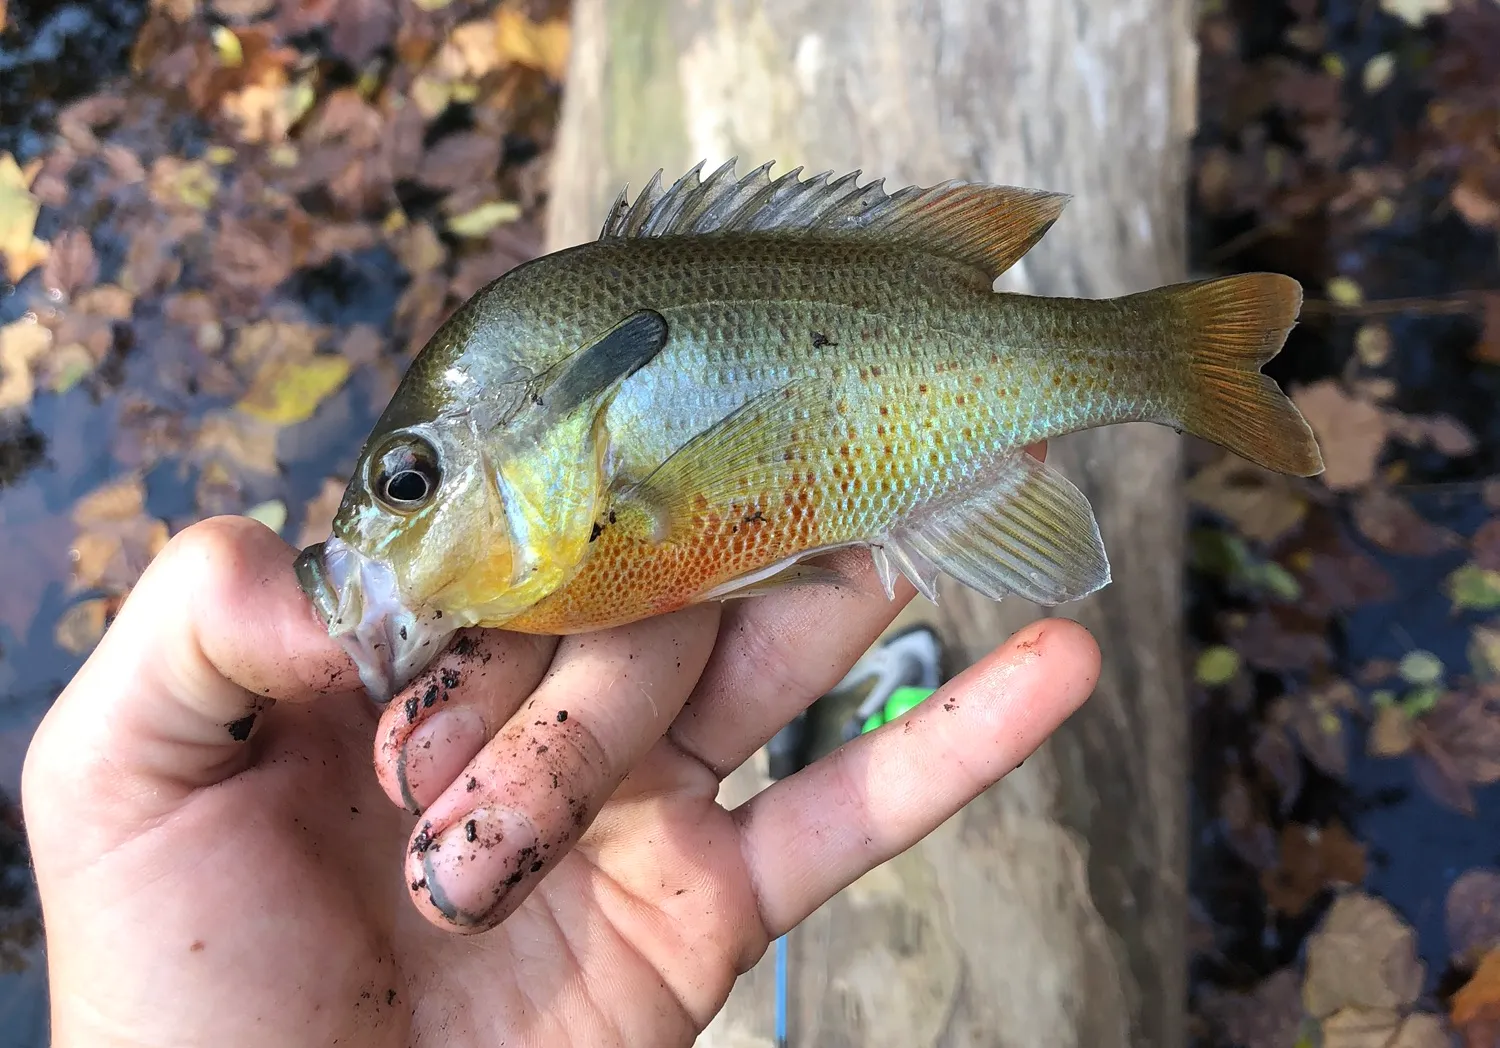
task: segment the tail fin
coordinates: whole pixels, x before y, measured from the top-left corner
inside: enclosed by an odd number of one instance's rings
[[[1268,469],[1301,477],[1323,472],[1322,454],[1308,422],[1272,379],[1260,373],[1259,368],[1279,353],[1300,312],[1303,296],[1300,284],[1290,277],[1269,273],[1254,273],[1179,285],[1158,291],[1182,320],[1185,340],[1181,348],[1188,356],[1189,387],[1180,422],[1185,429]]]

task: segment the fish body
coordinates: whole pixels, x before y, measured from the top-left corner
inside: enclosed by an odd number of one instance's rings
[[[1124,421],[1151,421],[1206,436],[1269,468],[1305,476],[1322,468],[1308,424],[1259,367],[1280,349],[1302,303],[1297,282],[1268,273],[1174,286],[1109,300],[1057,299],[994,292],[992,283],[1056,221],[1064,196],[961,182],[889,195],[854,178],[770,179],[763,168],[737,181],[728,165],[701,182],[696,170],[666,191],[655,182],[629,207],[622,198],[599,240],[537,259],[506,274],[463,306],[419,355],[368,442],[327,544],[307,550],[298,568],[332,632],[350,646],[373,693],[387,695],[424,665],[449,631],[468,624],[559,635],[617,625],[696,603],[830,580],[806,559],[837,547],[868,546],[889,593],[900,574],[929,596],[942,572],[995,599],[1011,593],[1050,605],[1084,596],[1109,582],[1108,563],[1090,507],[1073,485],[1021,449],[1045,438]]]

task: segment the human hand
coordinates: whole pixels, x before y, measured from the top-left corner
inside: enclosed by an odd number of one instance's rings
[[[851,586],[700,607],[601,633],[557,640],[472,630],[377,717],[346,658],[320,629],[293,577],[295,551],[257,523],[231,518],[206,521],[181,533],[148,569],[109,632],[39,728],[26,763],[22,798],[48,934],[54,1044],[371,1045],[690,1044],[770,942],[868,869],[910,846],[1024,759],[1093,689],[1099,652],[1080,626],[1053,618],[1028,627],[897,723],[858,739],[730,812],[716,804],[718,781],[845,672],[912,594],[887,602],[864,555],[842,559]]]

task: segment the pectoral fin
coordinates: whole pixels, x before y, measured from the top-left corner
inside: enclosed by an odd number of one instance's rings
[[[1020,451],[997,467],[984,487],[960,501],[918,512],[877,543],[875,563],[889,593],[896,568],[926,597],[933,599],[937,572],[943,572],[987,597],[997,600],[1011,594],[1047,606],[1080,599],[1110,582],[1109,564],[1092,510],[1082,493],[1056,470]]]
[[[581,407],[592,402],[645,365],[661,351],[668,341],[669,329],[664,316],[652,310],[641,310],[629,316],[596,340],[562,362],[554,375],[536,394],[535,398],[542,415],[540,422],[544,424],[566,418]]]
[[[662,525],[656,536],[660,541],[681,541],[695,532],[698,520],[705,514],[768,518],[785,511],[783,494],[810,480],[812,454],[825,442],[836,415],[832,395],[813,382],[795,382],[754,397],[679,448],[644,481],[621,496],[648,504]]]

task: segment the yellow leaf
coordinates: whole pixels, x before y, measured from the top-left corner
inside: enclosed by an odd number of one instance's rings
[[[250,508],[245,512],[245,516],[258,521],[277,533],[281,532],[287,521],[287,507],[281,500],[268,500]]]
[[[415,6],[422,10],[430,12],[440,10],[448,6],[453,0],[412,0]]]
[[[1377,93],[1390,83],[1396,70],[1396,59],[1392,52],[1382,52],[1372,57],[1366,64],[1363,70],[1363,88],[1368,93]]]
[[[258,374],[251,388],[236,407],[250,415],[278,425],[290,425],[310,419],[322,401],[343,385],[351,369],[347,360],[336,356],[318,356],[303,362],[274,360]]]
[[[459,236],[469,238],[481,237],[500,225],[514,221],[520,217],[522,210],[518,203],[509,201],[494,201],[481,205],[468,213],[450,218],[447,224],[450,231]]]
[[[1328,297],[1338,305],[1349,306],[1357,305],[1363,301],[1363,292],[1359,285],[1351,278],[1339,276],[1328,281],[1327,290]]]
[[[54,628],[54,637],[59,646],[76,655],[86,654],[95,646],[104,633],[110,602],[107,598],[97,598],[79,602],[71,607],[62,615]]]
[[[1448,13],[1452,8],[1452,0],[1380,0],[1381,10],[1400,18],[1413,27],[1421,26],[1430,15]]]
[[[35,175],[34,167],[24,171],[7,151],[0,154],[0,253],[6,257],[9,281],[16,284],[28,271],[46,260],[49,245],[34,237],[35,224],[40,211],[40,203],[30,191],[30,184]]]
[[[35,390],[33,371],[36,364],[50,349],[53,337],[50,330],[31,319],[23,319],[0,328],[0,411],[26,406],[31,400]]]
[[[508,6],[500,9],[496,16],[498,51],[503,58],[515,63],[542,70],[555,80],[562,80],[567,68],[570,45],[570,32],[567,20],[551,19],[541,23],[534,23],[522,13]]]
[[[226,26],[220,25],[214,28],[212,34],[212,41],[221,63],[228,68],[237,68],[243,64],[244,58],[243,46],[234,31]]]
[[[449,45],[453,50],[452,65],[460,67],[459,75],[481,78],[499,66],[502,60],[498,43],[498,28],[495,22],[486,20],[466,23],[455,28],[451,35]],[[448,67],[450,61],[445,56],[443,64]]]

